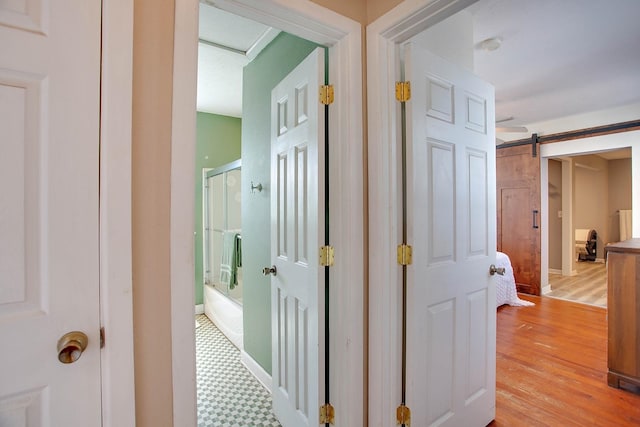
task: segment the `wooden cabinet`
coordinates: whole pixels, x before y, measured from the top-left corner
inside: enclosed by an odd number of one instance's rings
[[[611,245],[606,247],[608,267],[608,385],[618,388],[622,385],[631,385],[637,390],[640,385],[640,239],[633,239]]]

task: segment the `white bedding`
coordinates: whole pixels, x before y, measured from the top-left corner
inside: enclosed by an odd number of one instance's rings
[[[502,267],[506,269],[504,275],[495,274],[496,294],[496,307],[506,304],[513,306],[530,306],[535,304],[521,299],[517,295],[516,285],[512,266],[509,257],[505,254],[501,252],[497,252],[496,257],[496,267]]]

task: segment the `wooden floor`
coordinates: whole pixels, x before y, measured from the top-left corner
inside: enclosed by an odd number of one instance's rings
[[[551,291],[545,295],[554,297],[603,307],[607,307],[607,286],[606,267],[604,263],[594,262],[576,262],[577,276],[563,276],[560,274],[549,274],[549,283]]]
[[[523,299],[535,302],[535,307],[519,307],[503,306],[497,309],[497,395],[496,420],[489,425],[495,427],[527,426],[640,426],[640,394],[612,388],[607,385],[607,338],[606,309],[551,298],[520,295]]]

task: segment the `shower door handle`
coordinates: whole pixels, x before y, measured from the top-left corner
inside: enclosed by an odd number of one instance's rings
[[[271,275],[276,276],[277,272],[276,266],[275,265],[271,267],[267,267],[263,268],[262,273],[265,276]]]

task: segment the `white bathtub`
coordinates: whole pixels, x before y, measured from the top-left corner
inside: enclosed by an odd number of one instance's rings
[[[205,314],[236,347],[243,351],[243,322],[242,307],[225,296],[212,286],[208,285],[204,285],[204,308]]]

